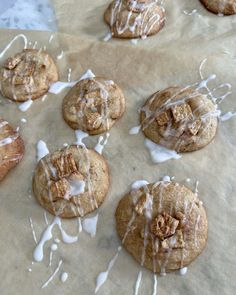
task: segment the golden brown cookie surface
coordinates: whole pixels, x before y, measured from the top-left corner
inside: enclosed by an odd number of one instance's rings
[[[82,80],[75,85],[64,98],[63,103],[63,117],[69,126],[74,129],[79,129],[89,133],[91,135],[99,134],[108,131],[123,114],[125,109],[125,98],[120,88],[112,81],[96,77]]]
[[[14,168],[21,160],[23,156],[24,152],[24,143],[20,136],[18,132],[13,130],[13,129],[9,124],[8,122],[0,118],[0,181],[6,176],[10,169]]]
[[[25,101],[29,99],[33,100],[41,96],[47,92],[49,88],[51,83],[58,81],[58,73],[57,68],[54,62],[47,52],[41,50],[31,49],[26,49],[12,57],[8,58],[4,63],[1,69],[0,74],[0,88],[2,95],[12,100],[19,102]]]
[[[148,36],[153,35],[157,33],[161,30],[164,25],[165,21],[165,13],[164,9],[157,4],[156,1],[150,0],[114,0],[109,6],[106,11],[104,15],[105,22],[110,26],[111,32],[113,37],[122,38],[144,38]]]
[[[202,148],[211,142],[215,135],[217,130],[218,121],[216,115],[216,106],[206,96],[191,88],[170,87],[166,89],[155,93],[147,100],[141,112],[140,118],[143,131],[146,137],[159,144],[167,148],[175,150],[178,152],[185,152],[194,151]]]
[[[116,210],[116,225],[118,233],[127,251],[142,265],[154,272],[164,274],[187,266],[202,252],[206,245],[208,228],[206,212],[198,198],[194,193],[184,186],[174,182],[162,181],[153,184],[149,184],[137,190],[133,190],[122,198]]]
[[[200,0],[205,7],[210,11],[216,14],[220,14],[229,15],[236,14],[236,0]]]
[[[99,154],[93,150],[86,149],[85,147],[73,145],[48,155],[39,161],[36,168],[33,181],[33,190],[36,197],[41,205],[52,214],[65,218],[69,218],[81,216],[82,217],[95,210],[102,204],[107,194],[109,187],[109,173],[107,164],[104,158]]]

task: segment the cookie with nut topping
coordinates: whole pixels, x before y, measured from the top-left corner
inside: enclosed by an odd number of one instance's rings
[[[160,182],[149,184],[137,190],[132,190],[121,199],[116,210],[116,228],[124,246],[129,253],[143,266],[149,269],[155,273],[163,274],[180,269],[189,265],[204,249],[207,241],[208,227],[206,213],[202,203],[196,195],[190,190],[184,186],[178,183],[169,181],[160,181]]]
[[[144,135],[154,142],[167,148],[180,152],[187,152],[199,150],[207,145],[212,141],[216,134],[218,123],[217,114],[217,106],[209,99],[207,97],[196,90],[189,87],[185,88],[175,87],[170,87],[168,88],[157,92],[148,99],[141,110],[140,119]]]
[[[43,207],[52,214],[63,218],[82,217],[95,210],[103,203],[107,194],[109,187],[109,175],[108,166],[104,158],[99,154],[93,150],[88,149],[82,146],[72,145],[48,155],[41,159],[37,165],[33,180],[33,190],[36,197],[42,207]]]
[[[101,134],[109,130],[115,124],[117,120],[121,118],[125,110],[125,99],[122,90],[112,81],[97,77],[93,78],[90,78],[79,81],[69,92],[65,97],[63,101],[63,107],[62,105],[64,119],[71,128],[83,130],[91,135]]]
[[[200,0],[200,1],[206,8],[208,10],[216,14],[218,14],[231,15],[236,14],[236,0]]]
[[[7,175],[9,171],[15,167],[21,160],[23,158],[24,152],[24,143],[18,132],[13,129],[9,124],[8,122],[3,119],[0,118],[0,181]]]
[[[105,22],[110,26],[111,32],[113,37],[120,38],[145,38],[152,35],[157,34],[163,27],[165,23],[165,11],[163,7],[159,6],[155,0],[113,0],[105,12],[104,17]]]
[[[0,87],[2,95],[14,101],[21,102],[31,99],[33,100],[38,98],[47,92],[49,88],[52,83],[58,81],[58,71],[56,66],[53,60],[49,54],[45,51],[33,49],[26,49],[12,57],[8,58],[4,63],[0,71]]]

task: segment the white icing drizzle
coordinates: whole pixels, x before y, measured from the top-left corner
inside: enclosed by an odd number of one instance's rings
[[[61,275],[60,279],[62,283],[65,283],[67,281],[68,277],[69,276],[67,272],[63,272]]]
[[[59,271],[61,266],[63,262],[64,261],[60,260],[57,267],[53,273],[49,278],[42,286],[41,288],[43,289],[44,288],[48,286],[48,285],[54,278]]]
[[[111,133],[106,133],[105,138],[104,140],[104,136],[100,136],[98,140],[98,142],[96,146],[94,148],[95,151],[102,155],[103,151],[104,148],[108,141],[110,134]]]
[[[170,182],[171,180],[170,176],[167,175],[163,177],[162,180],[162,181],[166,182]]]
[[[7,121],[4,121],[0,122],[0,128],[1,128],[9,124]]]
[[[48,42],[49,42],[49,45],[51,43],[54,38],[54,35],[52,33],[51,35]]]
[[[236,116],[236,112],[230,112],[232,111],[228,112],[220,116],[219,117],[220,121],[222,121],[223,122],[228,120],[235,116]]]
[[[153,291],[152,295],[157,295],[157,289],[158,279],[156,274],[154,274],[153,277]]]
[[[14,135],[8,137],[1,140],[0,141],[0,147],[11,144],[11,143],[15,141],[19,136],[18,134]]]
[[[96,236],[97,226],[98,218],[98,214],[95,215],[95,216],[88,218],[82,220],[82,227],[85,232],[91,235],[92,238]]]
[[[119,247],[117,252],[110,262],[109,263],[106,271],[105,272],[101,272],[98,276],[96,281],[96,285],[95,292],[96,294],[100,288],[106,281],[108,277],[109,273],[113,267],[118,257],[120,252],[122,249],[123,248]]]
[[[141,282],[142,278],[142,271],[139,271],[135,285],[135,290],[134,294],[137,295],[138,295]]]
[[[22,103],[18,106],[18,109],[23,112],[26,112],[31,106],[33,102],[34,101],[30,99]]]
[[[45,224],[48,225],[49,224],[46,211],[44,211],[44,216]]]
[[[57,244],[53,243],[50,248],[49,264],[50,267],[52,264],[53,252],[55,252],[58,248]]]
[[[141,125],[137,126],[136,126],[130,129],[129,132],[130,135],[135,135],[139,133],[141,129]]]
[[[68,82],[71,82],[71,75],[72,69],[70,67],[68,70]]]
[[[62,59],[64,55],[64,51],[62,50],[61,52],[57,57],[58,60]]]
[[[46,100],[47,96],[47,94],[43,95],[43,96],[41,100],[44,102]]]
[[[39,42],[35,41],[33,47],[31,48],[36,49],[38,43]]]
[[[145,145],[148,149],[150,153],[152,160],[155,163],[162,163],[168,160],[173,159],[179,159],[182,157],[176,151],[168,149],[162,146],[156,144],[148,139],[145,139]]]
[[[70,88],[72,87],[80,81],[85,79],[94,78],[95,76],[91,70],[90,69],[85,72],[81,77],[79,80],[69,82],[70,78],[71,69],[68,70],[70,70],[68,74],[68,82],[64,82],[58,81],[54,83],[52,83],[50,87],[48,92],[50,93],[57,94],[59,93],[66,88]]]
[[[145,180],[138,180],[134,182],[131,184],[131,189],[134,190],[139,190],[140,188],[145,186],[149,184],[149,182]]]
[[[17,39],[22,38],[24,42],[24,49],[28,48],[27,47],[28,42],[27,38],[24,34],[20,34],[16,36],[15,36],[8,44],[0,53],[0,57],[1,59],[6,52]]]
[[[46,144],[43,140],[39,140],[36,146],[36,154],[37,162],[38,162],[44,157],[49,154],[49,151]]]
[[[78,226],[78,232],[81,233],[83,229],[82,226],[81,218],[79,216],[77,220]]]
[[[70,196],[74,196],[84,193],[85,189],[85,187],[86,183],[84,181],[73,179],[68,179],[68,181],[70,185]]]
[[[181,268],[179,271],[181,273],[179,274],[183,276],[184,274],[185,276],[188,270],[188,268],[186,267]]]
[[[89,136],[88,133],[86,133],[80,130],[76,130],[75,132],[76,140],[75,144],[85,147],[85,144],[82,142],[84,138],[88,137]]]
[[[31,230],[32,232],[33,238],[36,244],[37,244],[37,240],[35,232],[32,218],[31,217],[29,218]]]
[[[26,123],[27,121],[27,119],[23,118],[21,120],[22,123]]]
[[[108,41],[112,38],[112,33],[110,32],[108,32],[103,39],[103,41],[107,42]]]
[[[45,243],[53,238],[52,233],[52,231],[55,225],[58,225],[59,229],[60,230],[63,242],[70,244],[70,243],[74,243],[78,241],[78,237],[76,236],[71,236],[66,233],[63,229],[61,224],[61,220],[59,217],[55,217],[52,223],[49,225],[47,227],[42,234],[41,238],[34,251],[33,256],[35,261],[39,262],[43,260],[44,256],[44,247]]]

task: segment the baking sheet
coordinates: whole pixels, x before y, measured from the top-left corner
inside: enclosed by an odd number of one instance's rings
[[[158,295],[197,294],[234,294],[236,263],[236,233],[235,216],[236,210],[235,185],[236,130],[234,118],[220,125],[214,142],[202,150],[184,155],[180,160],[175,160],[156,165],[152,163],[150,156],[144,145],[144,135],[129,136],[129,128],[139,124],[138,108],[142,106],[147,97],[157,90],[172,85],[186,86],[200,80],[198,71],[200,63],[204,58],[208,58],[203,70],[204,77],[216,73],[216,80],[209,84],[211,88],[227,82],[235,89],[235,38],[232,25],[233,17],[222,18],[211,15],[202,10],[197,1],[176,1],[177,5],[169,5],[169,24],[160,34],[135,46],[128,41],[123,42],[119,41],[103,42],[98,40],[101,35],[95,30],[104,27],[101,19],[93,18],[100,26],[91,26],[89,20],[82,25],[94,29],[89,34],[75,26],[80,17],[90,12],[94,15],[98,12],[97,7],[102,11],[106,1],[93,1],[89,6],[87,1],[73,1],[81,12],[77,16],[77,21],[71,20],[72,33],[63,26],[62,10],[66,11],[68,21],[70,3],[60,1],[61,5],[56,6],[59,26],[63,33],[56,34],[49,45],[50,33],[40,32],[0,30],[0,43],[2,49],[17,33],[24,33],[31,42],[38,41],[38,47],[46,46],[54,59],[64,50],[64,57],[57,61],[61,80],[66,82],[68,69],[72,67],[72,79],[77,79],[89,68],[98,76],[103,76],[113,80],[123,89],[127,102],[126,115],[112,128],[108,144],[105,148],[104,155],[109,164],[111,172],[111,186],[107,199],[99,211],[97,235],[93,239],[84,233],[79,234],[79,242],[69,245],[61,243],[53,259],[52,269],[48,268],[50,243],[46,244],[45,261],[31,265],[33,252],[35,245],[30,228],[29,217],[32,217],[37,238],[45,228],[44,211],[38,204],[31,192],[31,180],[36,161],[35,145],[40,138],[47,143],[50,151],[58,149],[65,143],[75,142],[74,132],[64,123],[61,113],[61,102],[68,89],[57,95],[49,94],[43,103],[39,98],[26,113],[19,112],[16,105],[1,97],[0,114],[14,126],[18,126],[26,145],[26,153],[23,160],[6,178],[0,185],[1,204],[0,209],[0,245],[1,257],[0,280],[1,294],[17,294],[20,290],[20,294],[71,294],[75,292],[81,295],[94,294],[97,274],[106,269],[109,261],[115,254],[120,243],[115,230],[114,211],[120,199],[129,189],[131,183],[141,178],[153,182],[165,175],[175,176],[179,182],[191,177],[190,187],[194,187],[195,181],[199,180],[199,195],[205,205],[209,222],[209,236],[207,246],[203,254],[190,266],[186,277],[180,277],[177,272],[158,279]],[[110,273],[107,281],[102,287],[99,294],[132,294],[140,266],[124,250]],[[197,6],[203,13],[204,22],[211,23],[211,29],[216,35],[208,35],[199,28],[193,18],[180,13],[181,9],[185,8],[184,3],[191,9]],[[62,284],[57,275],[49,286],[42,290],[41,286],[50,276],[62,257],[63,261],[62,270],[70,273],[66,283]],[[139,294],[152,294],[153,278],[151,272],[144,270]],[[236,110],[235,95],[231,94],[220,106],[224,112]],[[71,234],[77,234],[77,220],[63,221],[64,228]],[[24,43],[18,39],[4,57],[8,56],[22,49]],[[94,147],[98,137],[90,137],[86,141],[88,147]],[[167,47],[175,28],[178,40]],[[27,124],[20,123],[21,118],[27,118]],[[54,231],[55,237],[60,236],[58,232]],[[186,42],[191,35],[191,42]],[[48,215],[49,221],[53,217]],[[170,23],[175,18],[174,24]]]

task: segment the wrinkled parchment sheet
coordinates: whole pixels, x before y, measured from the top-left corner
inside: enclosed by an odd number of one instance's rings
[[[37,239],[45,228],[44,211],[37,203],[31,191],[31,181],[36,162],[35,144],[41,139],[47,143],[50,151],[55,151],[65,143],[75,142],[74,132],[64,122],[61,113],[61,102],[68,90],[66,89],[58,95],[48,94],[45,101],[38,99],[25,114],[19,111],[17,105],[1,97],[0,114],[15,127],[20,126],[20,132],[25,142],[26,152],[22,162],[0,183],[0,254],[0,293],[4,295],[21,294],[69,295],[74,294],[86,295],[94,293],[97,274],[106,270],[108,262],[115,254],[120,242],[115,229],[114,213],[119,200],[129,189],[132,182],[143,178],[151,182],[158,180],[165,175],[175,176],[178,182],[190,177],[192,181],[188,186],[194,189],[194,182],[199,180],[199,195],[205,206],[209,222],[209,236],[206,249],[189,267],[187,275],[182,278],[177,272],[158,279],[158,295],[211,295],[231,295],[235,293],[236,251],[236,227],[235,223],[236,209],[235,184],[236,166],[236,127],[234,118],[220,125],[214,142],[200,151],[183,155],[181,159],[169,161],[162,164],[153,164],[144,143],[143,133],[133,136],[129,135],[129,129],[139,124],[138,109],[154,91],[173,85],[185,86],[200,80],[198,71],[200,63],[204,58],[208,58],[203,70],[204,77],[216,74],[216,79],[208,84],[213,88],[225,82],[230,83],[235,90],[236,62],[235,35],[232,22],[236,17],[219,18],[206,12],[197,1],[176,1],[176,5],[168,4],[167,16],[169,16],[166,28],[157,36],[139,43],[136,47],[128,41],[113,41],[105,43],[99,40],[105,27],[100,16],[107,1],[85,1],[77,1],[78,15],[72,7],[69,11],[69,1],[57,1],[59,29],[71,34],[56,34],[49,45],[50,33],[23,31],[30,42],[38,41],[38,48],[45,45],[59,66],[60,80],[67,81],[68,68],[72,68],[72,79],[77,79],[89,68],[98,76],[103,76],[114,81],[123,89],[127,103],[126,111],[122,119],[113,127],[104,155],[109,164],[111,176],[111,186],[106,200],[99,210],[97,235],[94,239],[83,233],[79,234],[79,242],[69,245],[60,243],[59,249],[54,255],[52,269],[48,268],[50,242],[46,244],[44,262],[31,265],[33,252],[35,245],[30,228],[29,217],[33,220]],[[98,294],[109,295],[135,294],[133,290],[140,267],[129,254],[123,251]],[[61,257],[64,261],[62,269],[70,274],[66,283],[62,284],[57,275],[51,284],[45,289],[40,289],[56,267]],[[153,278],[151,271],[144,270],[139,294],[152,294]],[[0,30],[0,47],[3,48],[20,31]],[[236,111],[235,94],[231,94],[220,106],[223,112]],[[77,234],[77,220],[63,221],[64,228],[71,234]],[[23,42],[19,38],[3,58],[23,49]],[[191,10],[196,7],[201,13],[201,17],[183,15],[182,9]],[[93,147],[97,141],[97,137],[89,137],[86,141],[88,147]],[[59,60],[55,58],[64,50],[64,57]],[[27,118],[27,123],[22,123],[20,118]],[[59,233],[55,228],[54,235],[60,237]],[[69,17],[72,11],[77,18]],[[80,23],[80,16],[87,20]],[[28,272],[28,268],[32,268],[32,272]],[[53,217],[48,215],[49,221]]]

